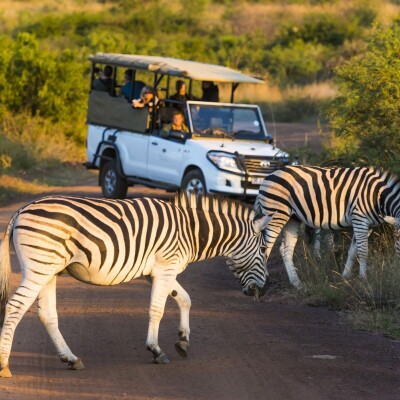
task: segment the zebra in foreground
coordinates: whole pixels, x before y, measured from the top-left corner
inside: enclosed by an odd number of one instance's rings
[[[82,369],[83,365],[80,359],[71,352],[59,330],[56,306],[56,275],[68,274],[82,282],[99,285],[115,285],[142,276],[148,277],[152,282],[148,335],[146,345],[153,355],[154,362],[162,364],[170,362],[158,343],[158,332],[167,296],[171,295],[176,301],[180,310],[179,340],[174,344],[180,356],[186,356],[189,343],[189,313],[191,305],[190,297],[176,280],[177,275],[185,270],[189,263],[219,256],[226,256],[228,265],[240,282],[246,295],[261,296],[266,292],[265,243],[261,233],[269,221],[269,216],[254,220],[254,212],[236,202],[205,197],[189,199],[183,195],[177,197],[171,202],[148,198],[128,200],[114,200],[57,196],[43,198],[18,210],[11,219],[0,247],[0,291],[1,311],[4,318],[0,340],[0,377],[10,377],[9,359],[14,333],[17,325],[37,297],[39,316],[54,344],[62,361],[68,363],[70,369]],[[8,301],[9,281],[11,272],[10,259],[10,242],[11,236],[21,268],[22,279],[13,296]]]
[[[362,167],[354,168],[327,168],[300,166],[287,166],[266,177],[261,186],[254,207],[257,217],[264,215],[274,215],[272,219],[264,233],[266,241],[266,256],[267,260],[276,239],[282,230],[283,234],[280,250],[288,275],[291,284],[298,288],[303,287],[293,263],[293,255],[298,236],[299,227],[301,222],[312,228],[328,230],[337,230],[352,226],[354,233],[353,240],[343,274],[344,278],[350,276],[352,266],[357,253],[360,265],[360,277],[366,278],[367,271],[368,239],[370,228],[386,222],[395,226],[396,253],[400,254],[400,180],[396,177],[379,169]]]

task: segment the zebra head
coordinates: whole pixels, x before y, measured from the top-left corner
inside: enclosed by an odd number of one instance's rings
[[[265,294],[268,286],[268,281],[266,265],[265,250],[265,240],[262,232],[267,226],[272,217],[264,216],[261,219],[250,221],[249,233],[235,250],[228,256],[226,261],[228,266],[232,271],[243,287],[243,294],[253,296],[257,299]]]

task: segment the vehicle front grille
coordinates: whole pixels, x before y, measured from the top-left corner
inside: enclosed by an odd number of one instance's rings
[[[260,184],[254,184],[250,182],[246,181],[241,181],[241,188],[244,189],[249,190],[247,189],[259,190],[260,186]]]
[[[241,158],[242,165],[245,169],[247,174],[252,175],[267,175],[272,172],[284,165],[283,159],[274,159],[270,157],[263,157],[245,156]]]

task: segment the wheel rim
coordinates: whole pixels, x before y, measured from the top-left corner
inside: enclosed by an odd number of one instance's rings
[[[204,186],[203,182],[200,179],[196,178],[192,178],[188,183],[186,187],[186,191],[187,195],[195,194],[196,195],[201,195],[205,194]]]
[[[115,192],[117,179],[116,172],[112,170],[108,170],[105,175],[104,180],[104,188],[107,194],[111,194]]]

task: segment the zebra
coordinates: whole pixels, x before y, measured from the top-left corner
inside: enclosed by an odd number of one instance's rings
[[[281,230],[283,235],[280,250],[291,285],[299,289],[303,287],[293,263],[293,255],[301,222],[314,229],[335,230],[353,226],[354,235],[347,261],[342,276],[347,279],[350,275],[355,256],[358,255],[360,266],[359,275],[366,280],[367,272],[368,238],[371,228],[387,221],[395,227],[396,254],[400,254],[400,180],[395,176],[378,168],[367,167],[341,168],[326,168],[307,166],[287,166],[267,176],[261,185],[254,206],[257,218],[263,215],[275,215],[264,233],[266,241],[266,260]]]
[[[187,356],[190,335],[189,318],[191,303],[189,295],[176,280],[178,274],[184,271],[188,264],[218,256],[225,256],[229,267],[242,285],[244,294],[257,297],[264,295],[266,290],[265,243],[262,233],[270,219],[266,216],[254,221],[254,211],[237,202],[222,199],[179,195],[172,202],[149,198],[117,200],[60,196],[44,197],[21,208],[11,218],[0,246],[0,308],[3,319],[0,341],[0,377],[11,377],[9,359],[15,328],[37,297],[39,316],[55,346],[61,361],[66,362],[69,368],[75,370],[84,368],[82,361],[72,353],[59,330],[56,306],[56,276],[67,273],[81,282],[99,285],[114,285],[144,276],[152,282],[148,332],[146,346],[152,353],[154,363],[165,364],[170,361],[158,344],[159,325],[164,311],[167,296],[171,295],[178,304],[180,311],[179,340],[174,345],[180,356]],[[12,297],[8,300],[10,273],[10,244],[11,238],[21,267],[22,277],[21,282]]]

